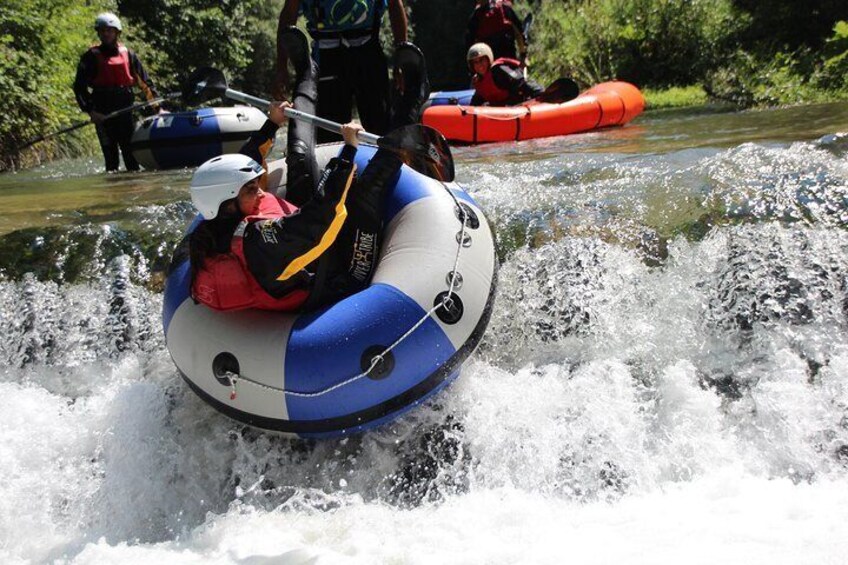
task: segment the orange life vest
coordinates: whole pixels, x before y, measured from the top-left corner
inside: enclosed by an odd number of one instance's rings
[[[253,222],[268,219],[274,219],[290,215],[299,210],[296,206],[269,193],[265,193],[260,201],[259,210],[257,214],[245,218],[236,230],[231,242],[230,253],[222,254],[206,260],[202,269],[197,273],[192,290],[193,297],[199,302],[215,310],[228,311],[253,308],[266,310],[291,311],[298,309],[308,298],[310,292],[305,289],[295,289],[279,299],[269,295],[259,284],[247,268],[243,247],[243,232]]]
[[[506,65],[517,69],[522,67],[520,61],[509,58],[499,58],[494,61],[486,73],[475,85],[475,93],[479,96],[486,102],[493,105],[501,105],[506,103],[510,97],[510,92],[499,87],[494,81],[493,70],[496,65]]]
[[[97,72],[92,82],[92,86],[101,88],[120,87],[132,87],[136,82],[131,70],[129,51],[125,46],[119,43],[117,46],[117,52],[110,56],[103,53],[99,46],[92,47],[92,50],[96,56],[97,60]]]
[[[505,12],[504,5],[511,7],[511,3],[507,0],[495,0],[490,2],[488,7],[478,12],[477,11],[478,24],[475,41],[480,42],[484,42],[488,39],[502,34],[513,33],[513,25]]]

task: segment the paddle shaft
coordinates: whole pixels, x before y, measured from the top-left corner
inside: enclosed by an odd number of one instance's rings
[[[180,96],[180,92],[172,92],[156,99],[137,104],[106,114],[103,120],[104,122],[108,120],[123,114],[155,105],[167,100]],[[30,140],[15,148],[13,152],[17,152],[46,139],[75,130],[94,123],[92,119],[81,121],[54,132],[46,134]]]
[[[328,120],[290,108],[286,108],[285,113],[290,119],[294,119],[315,125],[317,127],[339,134],[341,134],[342,124]],[[224,93],[225,97],[259,107],[261,109],[266,109],[271,102],[267,100],[227,88]],[[365,143],[377,146],[380,136],[368,132],[360,131],[357,136],[359,140]]]
[[[123,114],[155,105],[167,100],[180,96],[180,92],[173,92],[150,101],[139,103],[133,105],[110,113],[104,116],[103,122]],[[54,132],[43,135],[30,140],[15,148],[12,152],[18,152],[28,147],[46,139],[75,130],[94,123],[90,118],[89,120],[81,121]]]

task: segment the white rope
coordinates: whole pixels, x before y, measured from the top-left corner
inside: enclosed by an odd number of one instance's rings
[[[465,239],[468,214],[467,210],[462,206],[454,193],[442,182],[443,187],[453,200],[455,206],[460,210],[462,228],[457,239],[457,248],[448,291],[442,301],[434,306],[406,332],[380,354],[374,356],[368,369],[352,377],[326,388],[311,392],[303,392],[279,388],[264,384],[246,377],[241,374],[228,372],[224,375],[230,379],[231,389],[231,401],[236,398],[236,383],[239,381],[268,390],[280,392],[287,396],[302,398],[312,398],[324,395],[346,386],[368,376],[380,362],[385,361],[385,356],[397,347],[404,341],[441,307],[448,309],[453,305],[452,297],[456,288],[459,260]]]

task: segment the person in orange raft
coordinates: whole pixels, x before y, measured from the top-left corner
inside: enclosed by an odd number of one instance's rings
[[[521,63],[517,60],[503,57],[495,60],[491,49],[486,43],[477,43],[470,48],[467,54],[469,69],[473,73],[472,82],[475,92],[471,101],[472,106],[488,105],[495,106],[506,106],[519,104],[540,95],[544,90],[537,84],[525,79]]]

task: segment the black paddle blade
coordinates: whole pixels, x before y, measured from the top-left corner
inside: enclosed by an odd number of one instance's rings
[[[563,103],[574,99],[580,94],[579,87],[575,81],[569,78],[559,78],[549,85],[542,94],[536,97],[537,101],[551,103]]]
[[[450,182],[454,180],[455,176],[454,164],[448,143],[442,134],[430,127],[418,124],[413,124],[399,128],[380,138],[377,143],[378,147],[393,152],[407,165],[413,169],[427,176],[443,182]]]
[[[188,105],[197,105],[207,100],[222,96],[229,86],[224,75],[220,70],[210,67],[203,67],[197,69],[189,75],[183,83],[182,96],[184,103]]]

